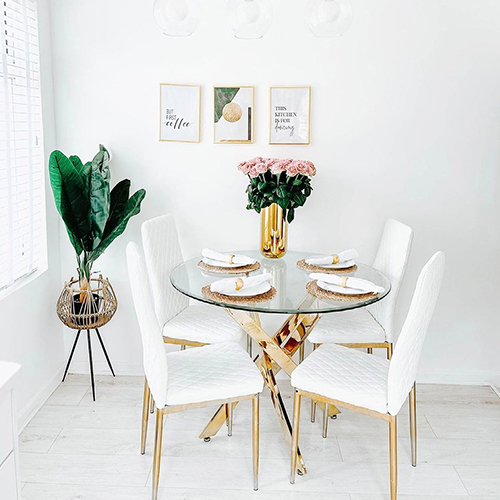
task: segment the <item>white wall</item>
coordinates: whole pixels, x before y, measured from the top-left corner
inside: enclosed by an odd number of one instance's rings
[[[17,390],[17,403],[20,419],[20,429],[27,423],[33,414],[60,382],[61,371],[64,361],[64,348],[62,332],[62,325],[57,318],[55,306],[60,291],[61,279],[60,250],[59,246],[60,238],[59,218],[53,206],[47,177],[47,186],[48,270],[40,276],[12,294],[0,301],[0,316],[2,325],[0,335],[0,359],[14,361],[22,365],[20,381]],[[44,148],[47,153],[55,147],[55,131],[49,19],[49,5],[47,0],[38,0],[39,10],[39,28],[41,64],[42,107],[44,130]]]
[[[421,364],[421,380],[485,383],[500,382],[498,304],[500,206],[497,194],[500,148],[500,3],[496,0],[352,0],[356,19],[342,39],[316,39],[304,26],[304,0],[273,0],[275,19],[271,32],[259,41],[236,40],[229,33],[224,13],[225,0],[204,2],[203,23],[190,38],[168,38],[154,25],[151,2],[135,0],[77,1],[51,0],[55,95],[59,147],[67,153],[91,158],[101,141],[115,153],[112,166],[115,181],[129,176],[134,188],[145,187],[148,192],[141,215],[132,220],[127,231],[95,266],[111,278],[121,303],[116,317],[103,331],[112,358],[119,372],[140,372],[140,343],[128,286],[124,249],[130,239],[138,240],[141,221],[171,211],[177,220],[186,257],[195,256],[204,245],[222,249],[257,247],[259,216],[245,210],[245,178],[235,169],[239,161],[258,155],[312,159],[318,167],[313,194],[290,228],[290,247],[320,252],[356,246],[367,263],[373,259],[385,218],[396,217],[415,229],[414,249],[400,304],[400,318],[405,313],[419,269],[436,249],[447,253],[446,279]],[[268,87],[272,85],[312,85],[312,144],[308,146],[268,146]],[[158,82],[202,84],[202,142],[198,144],[158,143]],[[255,85],[256,112],[255,145],[213,145],[212,122],[212,85]],[[75,263],[64,233],[62,237],[62,274],[65,279],[74,273]],[[81,346],[75,367],[86,369],[86,350]]]

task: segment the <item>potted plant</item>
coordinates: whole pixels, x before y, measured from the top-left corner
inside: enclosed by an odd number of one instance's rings
[[[130,196],[130,180],[124,179],[110,189],[109,153],[105,147],[100,145],[99,151],[92,160],[84,164],[77,155],[67,157],[60,151],[53,151],[49,160],[49,174],[56,207],[65,224],[68,235],[76,254],[78,273],[78,280],[72,280],[71,284],[78,284],[78,290],[74,289],[75,293],[63,294],[71,300],[71,306],[60,309],[63,315],[77,317],[70,320],[79,327],[85,319],[80,316],[86,315],[85,323],[88,328],[100,311],[99,300],[115,295],[106,280],[92,280],[98,282],[97,290],[92,290],[91,278],[93,264],[115,239],[124,232],[130,218],[139,213],[141,205],[146,193],[144,189],[139,190]]]
[[[287,248],[287,223],[291,223],[294,219],[296,209],[304,205],[312,190],[310,178],[316,174],[316,168],[312,162],[300,160],[267,158],[257,157],[239,164],[238,169],[250,178],[250,182],[246,190],[248,197],[247,210],[252,209],[262,214],[261,241],[261,253],[267,258],[279,258],[285,255]]]

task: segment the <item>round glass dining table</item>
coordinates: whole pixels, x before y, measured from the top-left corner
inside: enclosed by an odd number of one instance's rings
[[[306,289],[306,285],[309,280],[309,272],[299,269],[296,264],[300,260],[309,257],[312,253],[290,251],[282,259],[269,259],[264,257],[257,251],[242,251],[238,253],[255,259],[260,262],[260,269],[249,274],[250,276],[264,272],[273,275],[272,283],[277,292],[273,299],[267,302],[260,303],[228,304],[222,301],[216,301],[205,297],[202,293],[202,288],[219,279],[231,277],[227,275],[210,274],[197,267],[201,257],[194,258],[176,267],[172,272],[170,278],[172,285],[181,293],[196,300],[222,307],[260,313],[303,314],[319,314],[343,311],[367,306],[384,298],[390,291],[390,282],[383,274],[368,265],[357,263],[357,270],[343,276],[363,278],[383,287],[384,291],[378,295],[360,300],[350,301],[329,300],[316,298],[309,294]]]
[[[349,301],[320,299],[309,293],[306,289],[310,273],[297,267],[297,262],[310,256],[311,253],[289,251],[283,258],[274,260],[263,257],[258,251],[241,251],[237,252],[253,258],[260,262],[260,269],[249,274],[253,275],[265,272],[272,274],[272,284],[278,292],[270,301],[258,303],[228,303],[223,300],[215,300],[205,297],[202,292],[202,288],[219,279],[231,277],[227,275],[209,273],[198,268],[200,257],[186,261],[172,270],[170,277],[173,287],[181,293],[193,299],[220,307],[224,307],[226,311],[243,329],[247,334],[249,353],[252,339],[260,346],[261,352],[254,357],[254,361],[262,372],[265,382],[270,391],[272,402],[287,442],[291,444],[291,424],[276,379],[277,373],[282,369],[290,376],[297,364],[293,357],[299,349],[303,358],[305,340],[316,324],[321,315],[365,307],[381,300],[390,292],[391,284],[383,274],[368,265],[357,263],[357,270],[341,276],[364,278],[385,289],[379,294],[371,297]],[[222,404],[199,436],[207,441],[218,432],[226,420],[226,407]],[[261,325],[259,313],[276,314],[288,314],[289,316],[274,334],[266,332]],[[298,453],[298,471],[304,475],[307,471],[299,448]],[[328,406],[330,417],[341,412],[332,405]],[[318,406],[323,407],[323,403],[317,402]]]

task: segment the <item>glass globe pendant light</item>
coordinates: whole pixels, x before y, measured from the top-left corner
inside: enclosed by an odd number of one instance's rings
[[[353,16],[351,4],[349,0],[309,0],[307,8],[308,25],[313,34],[317,37],[338,37],[343,35],[351,25]]]
[[[273,14],[272,8],[269,0],[229,0],[226,9],[230,25],[236,38],[249,39],[255,39],[262,38],[268,30],[272,22]]]
[[[156,22],[160,27],[165,35],[172,36],[189,36],[194,32],[198,25],[200,17],[199,0],[155,0],[153,8],[154,17]]]

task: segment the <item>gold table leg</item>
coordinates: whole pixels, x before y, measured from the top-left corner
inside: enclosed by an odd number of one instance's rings
[[[235,319],[250,337],[259,344],[263,352],[254,359],[256,363],[262,371],[265,381],[271,392],[271,399],[287,442],[291,444],[292,427],[275,378],[276,375],[282,368],[289,376],[297,366],[292,357],[298,350],[314,327],[319,317],[317,314],[293,314],[286,320],[272,338],[262,329],[258,315],[240,310],[225,309],[229,315]],[[206,440],[215,435],[223,425],[226,419],[226,408],[222,405],[213,416],[204,429],[199,437]],[[298,458],[298,472],[304,474],[307,472],[299,449]],[[340,413],[338,409],[330,404],[329,415]],[[315,300],[312,296],[307,300]]]

